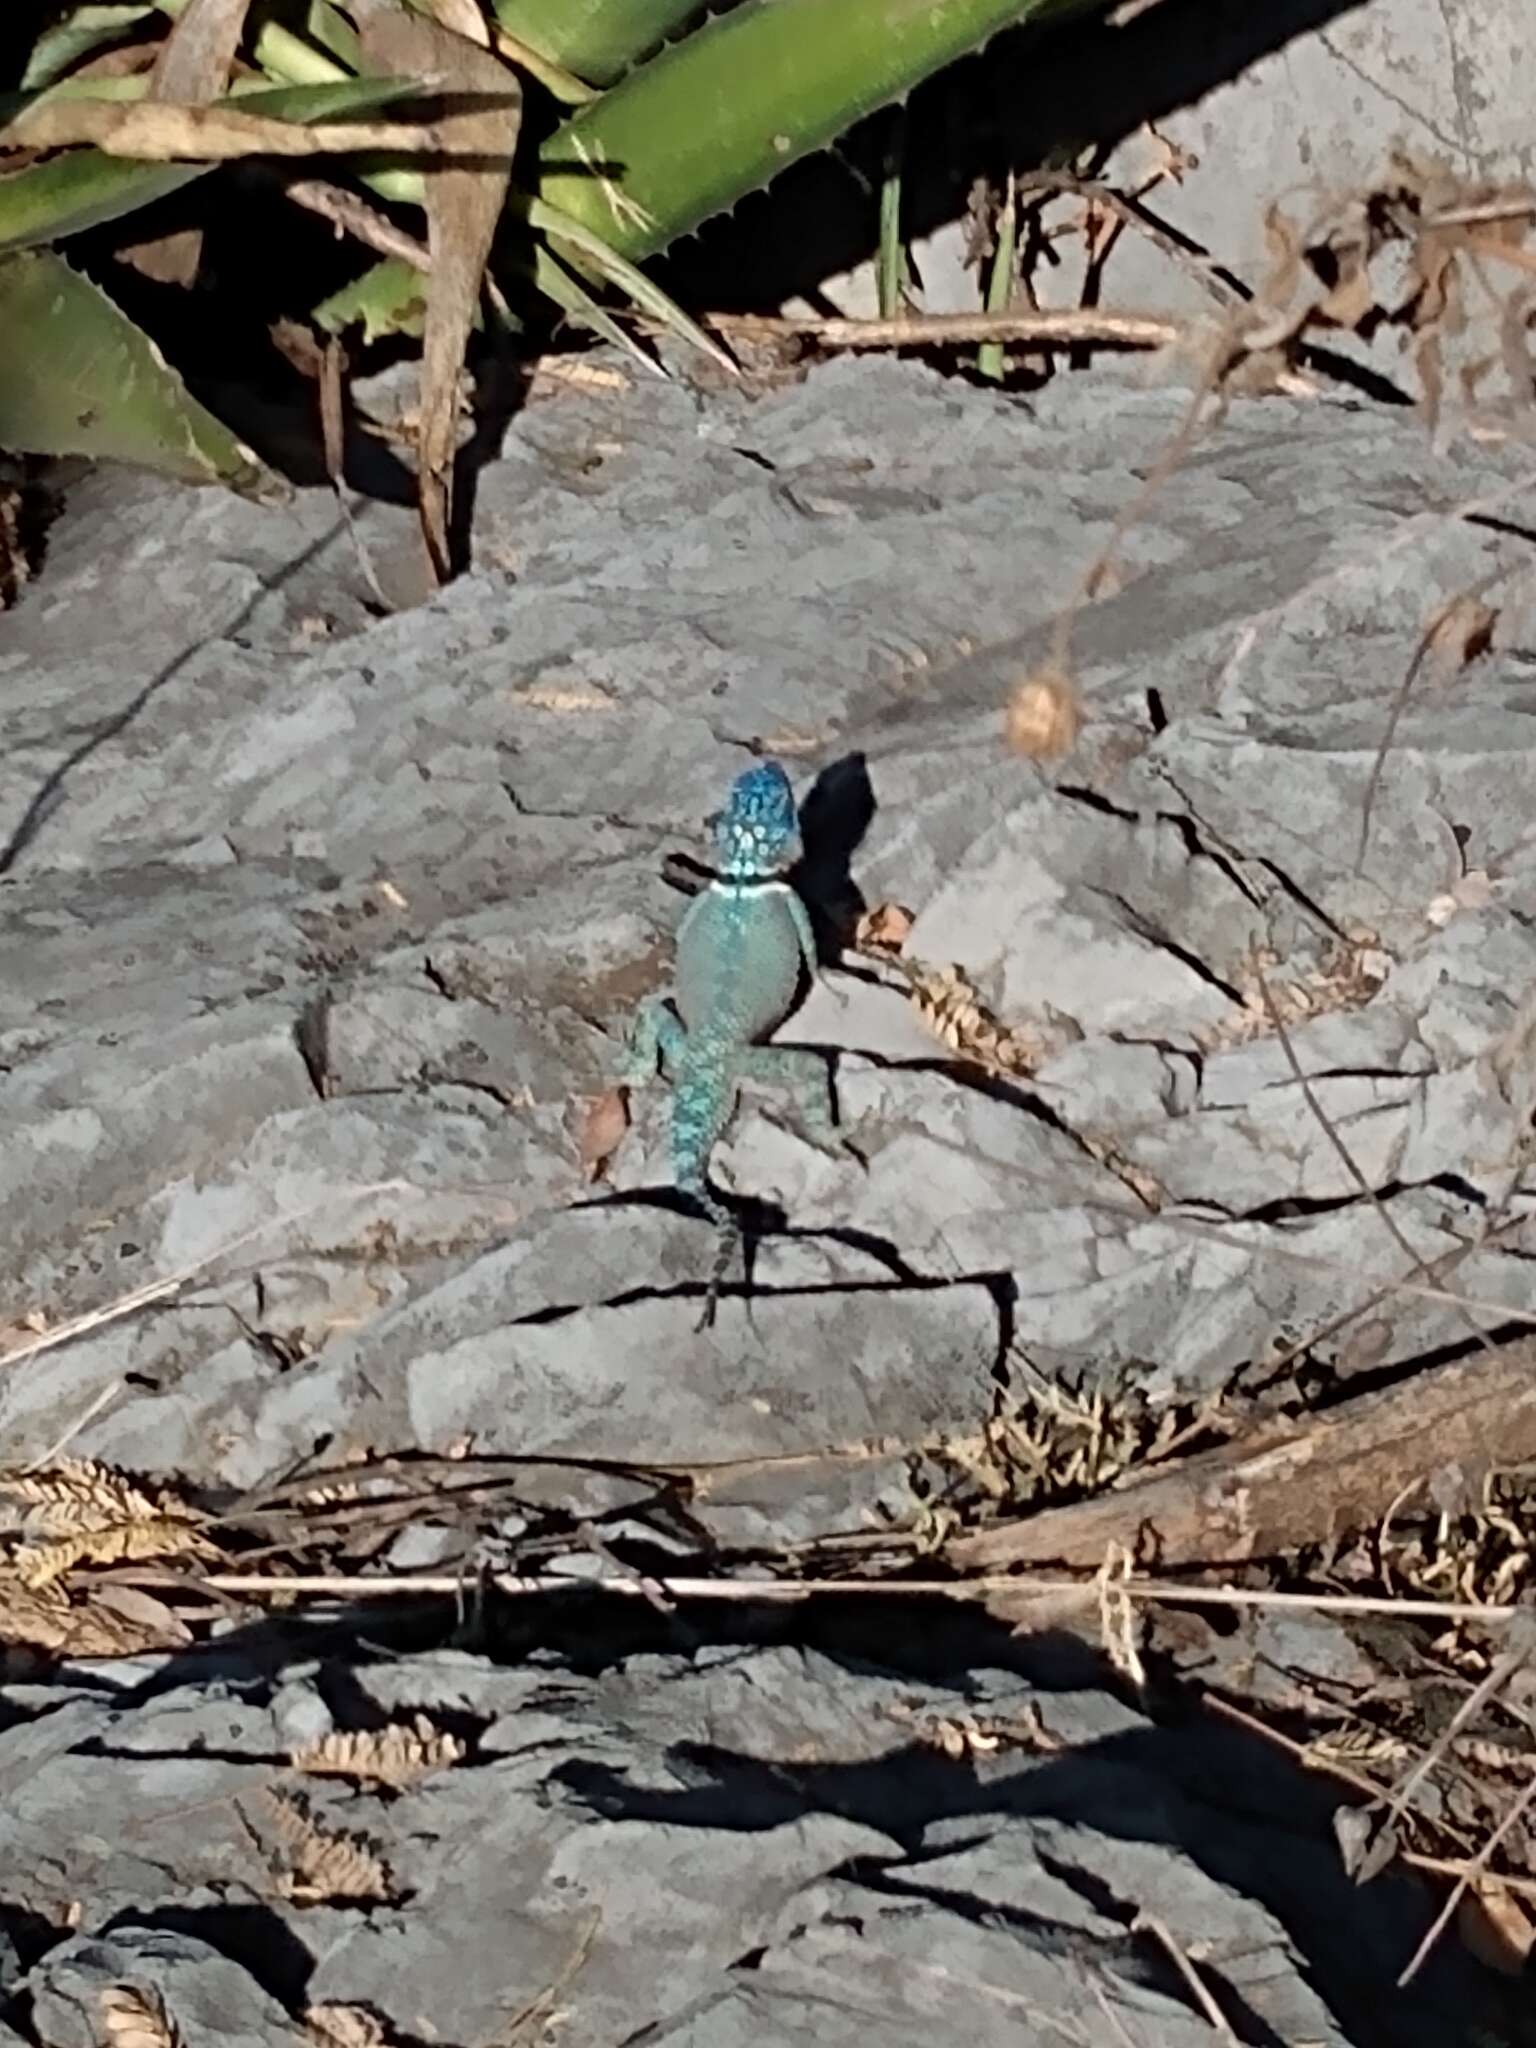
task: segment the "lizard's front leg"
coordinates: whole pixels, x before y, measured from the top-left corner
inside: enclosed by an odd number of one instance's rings
[[[666,999],[654,995],[645,999],[635,1012],[627,1038],[623,1079],[625,1085],[640,1086],[655,1078],[662,1063],[675,1072],[680,1060],[687,1033]]]

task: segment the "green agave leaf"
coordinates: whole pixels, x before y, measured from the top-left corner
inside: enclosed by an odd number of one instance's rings
[[[706,15],[704,0],[494,0],[494,14],[502,27],[544,57],[587,82],[605,86],[622,75],[627,68]],[[841,0],[825,0],[828,5],[841,4]]]
[[[335,334],[360,321],[365,342],[369,344],[396,333],[419,338],[424,329],[429,281],[424,274],[401,258],[385,258],[312,308],[312,318],[325,330]]]
[[[701,328],[665,291],[637,267],[616,253],[599,235],[545,202],[533,199],[527,206],[527,220],[551,241],[579,252],[577,268],[588,268],[626,293],[630,301],[732,374],[738,367],[730,355]]]
[[[80,5],[61,22],[43,32],[33,46],[21,82],[24,89],[31,90],[50,84],[78,60],[122,38],[139,22],[156,11],[152,4]]]
[[[0,176],[0,252],[52,243],[133,212],[207,174],[215,166],[195,164],[139,164],[89,147],[64,151],[24,169]],[[407,80],[353,79],[324,85],[268,87],[228,95],[245,109],[277,118],[307,121],[360,112],[420,90]]]
[[[0,258],[0,445],[18,453],[81,455],[127,462],[193,483],[221,483],[258,500],[277,503],[288,495],[287,486],[190,394],[147,337],[102,291],[52,251],[35,249]]]
[[[629,259],[643,259],[730,206],[800,158],[823,148],[862,116],[906,94],[913,86],[1009,26],[1084,7],[1090,0],[748,0],[663,51],[555,129],[540,151],[539,196],[594,229],[610,246]]]
[[[650,374],[666,378],[667,371],[644,351],[589,292],[576,276],[563,265],[545,245],[535,244],[533,254],[532,277],[537,289],[576,322],[587,326],[628,355]]]
[[[208,165],[143,165],[108,157],[92,148],[65,152],[0,177],[0,252],[47,244],[138,210],[207,174]]]

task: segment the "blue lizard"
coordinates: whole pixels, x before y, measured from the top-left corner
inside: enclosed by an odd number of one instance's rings
[[[765,761],[745,771],[733,783],[725,809],[713,821],[717,874],[690,906],[678,930],[672,1000],[653,995],[642,1004],[631,1030],[627,1079],[631,1086],[655,1077],[659,1065],[672,1081],[671,1158],[675,1183],[716,1226],[717,1254],[698,1328],[712,1324],[720,1287],[741,1231],[739,1221],[708,1183],[709,1157],[733,1114],[741,1080],[771,1083],[793,1090],[809,1138],[825,1149],[839,1149],[828,1064],[817,1052],[763,1043],[794,1006],[802,968],[814,978],[817,962],[811,926],[803,901],[783,875],[799,839],[796,809],[789,778],[776,762]]]

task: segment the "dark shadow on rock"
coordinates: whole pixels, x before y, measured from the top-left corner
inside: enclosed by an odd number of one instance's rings
[[[867,904],[852,875],[852,860],[870,828],[878,806],[864,753],[858,751],[835,760],[822,770],[799,806],[802,852],[787,876],[807,905],[821,960],[831,963],[849,940]]]
[[[52,1949],[69,1939],[71,1930],[54,1919],[10,1898],[0,1897],[0,2021],[15,2025],[15,2018],[9,2007],[21,1978]]]
[[[128,701],[110,712],[43,775],[8,838],[0,846],[0,878],[8,876],[56,808],[67,800],[67,786],[71,772],[128,729],[152,701],[209,643],[200,639],[185,646],[142,685]],[[247,602],[219,637],[234,638],[271,593],[301,573],[336,537],[337,528],[334,524],[260,582]]]
[[[1439,1905],[1428,1886],[1395,1872],[1361,1888],[1345,1875],[1331,1827],[1338,1791],[1296,1770],[1280,1751],[1177,1700],[1157,1724],[1111,1736],[1064,1755],[994,1754],[980,1772],[925,1745],[913,1745],[871,1762],[820,1765],[749,1756],[702,1744],[679,1744],[667,1755],[677,1789],[635,1785],[606,1764],[570,1763],[555,1775],[568,1792],[608,1819],[753,1833],[828,1813],[875,1828],[900,1842],[903,1855],[851,1864],[842,1875],[894,1898],[925,1900],[997,1923],[1022,1910],[924,1879],[925,1865],[987,1839],[996,1827],[1019,1818],[1078,1824],[1109,1840],[1166,1845],[1231,1892],[1267,1908],[1304,1960],[1308,1979],[1359,2048],[1469,2048],[1490,2038],[1506,1989],[1453,1942],[1441,1942],[1408,1992],[1392,1988]],[[1130,1926],[1139,1909],[1168,1916],[1158,1899],[1122,1896],[1102,1871],[1081,1868],[1058,1852],[1040,1863],[1099,1913]],[[1254,2048],[1282,2046],[1223,1975],[1219,1948],[1200,1965],[1238,2040]],[[1137,1952],[1151,1984],[1187,2000],[1189,1992],[1155,1942]],[[1004,1664],[973,1623],[968,1663]],[[906,1613],[898,1630],[885,1603],[884,1630],[908,1643],[926,1635]],[[934,1824],[975,1821],[974,1834],[949,1830],[937,1844],[926,1839]],[[1102,1659],[1097,1669],[1089,1683],[1107,1687]],[[951,1664],[944,1682],[960,1684],[964,1675]]]
[[[316,1961],[276,1912],[263,1905],[252,1903],[165,1906],[149,1910],[127,1909],[96,1931],[107,1936],[124,1925],[187,1935],[205,1943],[240,1966],[265,1991],[292,2012],[302,2011],[307,2002],[307,1989]]]
[[[1162,0],[1117,29],[1100,15],[1023,27],[995,37],[980,54],[957,64],[913,93],[908,106],[903,181],[903,228],[913,240],[962,215],[969,187],[979,175],[1000,181],[1010,167],[1029,167],[1064,145],[1095,150],[1100,158],[1139,127],[1192,104],[1297,37],[1359,10],[1364,0],[1269,0],[1265,6],[1207,0]],[[665,281],[686,303],[759,311],[795,294],[817,303],[819,282],[867,260],[874,251],[879,188],[894,112],[884,108],[859,125],[831,152],[805,160],[668,256]],[[1255,192],[1255,208],[1271,195]]]

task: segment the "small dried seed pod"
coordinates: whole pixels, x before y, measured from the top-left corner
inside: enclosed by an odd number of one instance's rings
[[[1005,736],[1010,749],[1030,760],[1049,761],[1063,756],[1074,746],[1084,720],[1077,694],[1069,678],[1059,669],[1047,667],[1027,673],[1013,688],[1005,710]]]

